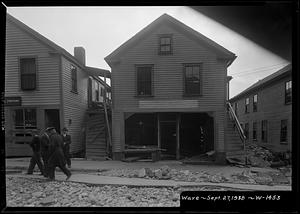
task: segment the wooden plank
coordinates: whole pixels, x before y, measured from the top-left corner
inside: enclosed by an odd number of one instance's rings
[[[176,117],[176,159],[179,160],[180,158],[180,119],[181,115],[179,114],[177,114]]]

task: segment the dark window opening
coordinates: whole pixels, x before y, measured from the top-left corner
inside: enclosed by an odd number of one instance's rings
[[[245,134],[246,139],[249,139],[249,123],[245,123],[244,136]]]
[[[267,142],[267,120],[263,120],[261,123],[261,139],[263,142]]]
[[[201,84],[200,86],[201,70],[201,66],[200,64],[198,65],[185,65],[184,68],[185,89],[185,95],[200,95],[201,89],[200,91]]]
[[[169,35],[165,36],[160,36],[159,39],[159,54],[162,55],[167,55],[172,54],[172,37]]]
[[[257,112],[257,98],[258,100],[257,95],[256,93],[253,97],[253,112]]]
[[[72,64],[71,66],[71,88],[72,86],[71,90],[72,92],[77,93],[77,71],[76,66],[75,68]]]
[[[35,90],[36,88],[36,59],[34,58],[21,58],[20,61],[20,66],[21,84],[21,89],[24,90]]]
[[[234,109],[236,116],[238,116],[237,111],[238,113],[238,105],[237,101],[234,105]]]
[[[251,99],[247,98],[245,100],[245,113],[249,113],[249,106],[250,100]]]
[[[281,120],[281,124],[280,135],[280,142],[283,143],[287,143],[287,120]]]
[[[137,77],[137,95],[140,96],[151,96],[152,94],[152,74],[153,66],[141,66],[137,67],[136,75]]]
[[[253,141],[257,141],[257,122],[253,122]]]
[[[285,104],[289,104],[292,103],[292,82],[291,80],[285,83]]]

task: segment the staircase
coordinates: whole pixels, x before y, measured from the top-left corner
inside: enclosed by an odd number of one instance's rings
[[[226,137],[225,135],[226,143],[226,157],[229,158],[234,158],[236,157],[241,158],[245,158],[246,153],[245,148],[245,142],[246,136],[245,138],[244,132],[232,107],[230,103],[228,101],[227,105],[228,109],[228,114],[226,114],[227,124],[225,128],[226,132]]]
[[[93,107],[87,110],[86,132],[86,159],[104,160],[108,157],[107,150],[107,131],[105,113],[103,106],[96,106],[98,107]]]

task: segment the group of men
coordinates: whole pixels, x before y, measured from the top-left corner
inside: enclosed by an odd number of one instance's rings
[[[67,177],[67,181],[71,176],[71,172],[67,169],[66,165],[71,169],[71,161],[69,156],[69,152],[71,141],[71,137],[68,133],[67,128],[63,128],[63,134],[61,135],[57,133],[54,127],[48,127],[40,137],[38,131],[33,131],[33,138],[30,144],[33,152],[27,174],[32,174],[35,166],[37,164],[42,176],[49,178],[51,180],[55,180],[55,168],[59,167]]]

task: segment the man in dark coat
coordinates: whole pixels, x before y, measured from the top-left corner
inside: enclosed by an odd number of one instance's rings
[[[65,180],[67,180],[71,177],[71,173],[66,167],[66,163],[65,158],[63,152],[63,141],[62,136],[55,132],[57,131],[53,128],[50,132],[51,152],[51,153],[50,157],[48,161],[49,173],[49,178],[52,180],[56,179],[55,178],[55,168],[58,167],[62,170],[65,175],[66,173],[67,179]]]
[[[44,177],[48,177],[48,170],[49,172],[48,165],[48,160],[50,156],[50,140],[49,133],[52,128],[55,128],[53,127],[49,127],[45,130],[44,134],[41,137],[41,154],[44,165]]]
[[[68,165],[68,168],[71,168],[71,161],[69,151],[70,151],[71,137],[68,133],[68,129],[64,127],[62,130],[63,132],[62,136],[63,140],[63,150],[67,165]]]
[[[27,171],[27,174],[33,174],[33,170],[34,170],[36,164],[37,164],[42,176],[44,173],[44,167],[41,159],[40,146],[40,138],[37,130],[34,131],[32,131],[33,137],[31,143],[30,141],[30,145],[32,149],[33,153],[31,158],[29,167]]]

